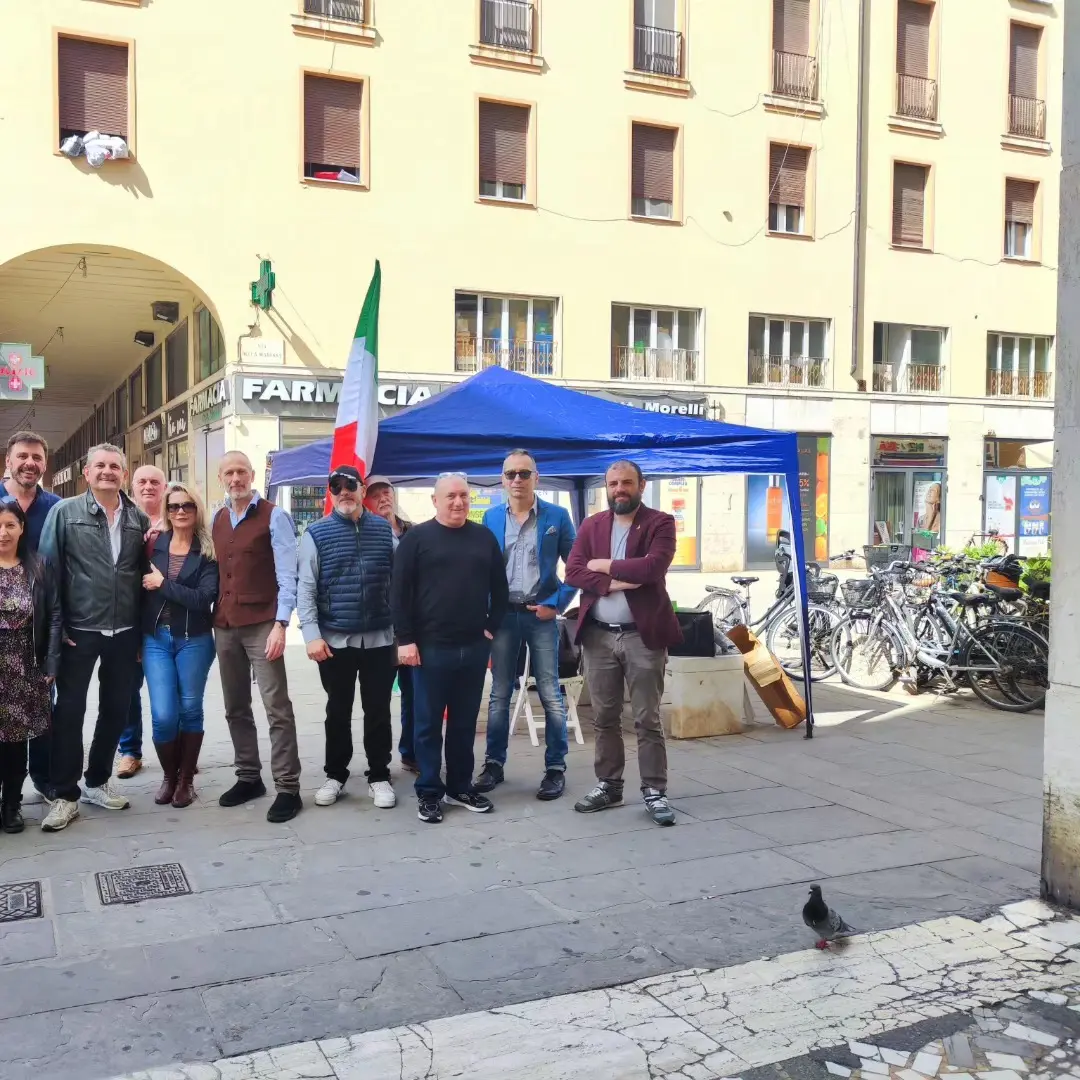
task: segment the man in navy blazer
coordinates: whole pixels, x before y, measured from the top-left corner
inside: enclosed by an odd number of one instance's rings
[[[494,533],[503,552],[510,594],[510,608],[492,644],[492,690],[489,703],[485,765],[474,784],[476,792],[487,792],[503,781],[509,735],[509,712],[522,641],[529,645],[530,667],[546,715],[545,773],[536,796],[545,802],[562,796],[565,788],[566,755],[568,750],[566,708],[558,677],[559,634],[555,616],[566,608],[577,591],[559,580],[557,569],[559,559],[567,561],[576,535],[567,510],[536,497],[538,474],[535,460],[527,450],[512,450],[503,462],[503,485],[508,494],[508,503],[488,509],[482,522]]]

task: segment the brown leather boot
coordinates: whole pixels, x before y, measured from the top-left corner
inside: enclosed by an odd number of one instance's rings
[[[202,733],[181,732],[179,739],[179,769],[178,782],[172,800],[172,805],[177,808],[187,807],[195,799],[195,791],[193,785],[194,776],[197,771],[197,763],[204,737]]]
[[[179,762],[179,740],[163,743],[154,742],[154,746],[163,771],[163,779],[154,800],[156,804],[163,805],[171,803],[177,786]]]

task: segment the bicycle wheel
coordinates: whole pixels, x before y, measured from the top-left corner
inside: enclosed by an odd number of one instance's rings
[[[978,628],[969,641],[964,653],[963,666],[994,666],[995,670],[987,672],[967,672],[968,682],[977,696],[992,707],[1011,712],[1027,712],[1043,706],[1049,682],[1049,646],[1042,637],[1023,624],[997,621]]]
[[[798,612],[794,607],[780,613],[768,626],[766,636],[766,647],[790,677],[802,679],[803,673],[802,639],[800,633]],[[810,672],[812,681],[822,681],[836,673],[836,666],[833,661],[830,646],[833,630],[841,618],[834,610],[811,604],[808,610],[808,626],[810,642]]]
[[[734,626],[744,622],[744,614],[741,596],[734,591],[723,589],[708,594],[699,604],[696,610],[701,611],[707,611],[711,613],[714,629],[714,635],[718,631],[722,633]]]
[[[834,627],[830,643],[831,658],[844,682],[859,689],[870,690],[886,690],[892,685],[898,672],[904,665],[905,649],[895,634],[884,622],[875,621],[871,612],[854,612]]]

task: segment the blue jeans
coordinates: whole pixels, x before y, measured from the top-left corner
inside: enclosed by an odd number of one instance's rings
[[[413,669],[407,666],[398,666],[397,676],[400,693],[400,707],[401,735],[398,748],[400,759],[407,761],[415,761],[414,736],[415,700]]]
[[[156,634],[143,636],[142,661],[150,696],[154,743],[168,743],[175,740],[180,732],[202,733],[204,720],[203,699],[209,671],[215,656],[214,634],[208,633],[188,638],[174,638],[168,628],[162,628]]]
[[[531,612],[511,610],[505,617],[492,645],[492,691],[490,696],[487,731],[486,761],[505,766],[508,748],[510,703],[517,676],[518,659],[523,641],[528,644],[530,653],[530,674],[535,678],[537,691],[545,711],[545,766],[547,770],[565,771],[568,743],[566,707],[558,679],[558,628],[556,620],[542,621]]]
[[[144,679],[143,667],[139,663],[136,670],[136,682],[128,712],[128,722],[120,738],[118,749],[121,756],[129,756],[142,760],[142,745],[143,725],[141,691]]]
[[[439,799],[448,791],[455,794],[471,791],[477,717],[483,693],[485,674],[490,653],[490,643],[485,639],[466,646],[420,646],[421,665],[413,670],[415,705],[414,747],[419,774],[414,786],[420,799]],[[443,732],[443,712],[447,715],[445,731],[446,782],[442,782]]]

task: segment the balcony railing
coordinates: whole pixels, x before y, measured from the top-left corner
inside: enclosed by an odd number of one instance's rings
[[[945,385],[945,366],[936,364],[913,363],[905,365],[881,364],[873,366],[873,391],[878,392],[908,394],[933,394],[942,392]]]
[[[1046,123],[1046,102],[1040,99],[1010,95],[1009,100],[1009,134],[1035,139],[1045,139]]]
[[[481,43],[528,53],[533,52],[533,6],[523,0],[481,0]]]
[[[553,342],[494,338],[481,338],[459,335],[456,342],[455,359],[455,372],[476,372],[486,368],[497,366],[523,374],[542,376],[552,376],[556,374],[557,362],[557,344]]]
[[[779,386],[792,386],[822,388],[826,386],[828,360],[823,358],[788,357],[780,355],[768,355],[753,352],[749,354],[748,382],[752,385]]]
[[[612,378],[643,381],[696,382],[700,376],[698,350],[627,347],[617,346],[614,350],[612,368]]]
[[[896,107],[897,115],[931,122],[937,120],[937,83],[935,79],[897,73],[897,94]]]
[[[365,0],[304,0],[304,10],[305,14],[363,25],[365,13]]]
[[[816,57],[778,51],[774,50],[773,67],[773,92],[779,95],[804,100],[817,100],[818,90],[818,69]]]
[[[986,393],[987,397],[1008,398],[1024,398],[1048,400],[1053,398],[1052,381],[1052,372],[1034,372],[1018,373],[992,370],[987,372]]]
[[[673,77],[682,77],[682,35],[679,31],[644,25],[635,25],[634,40],[634,68],[638,71]]]

